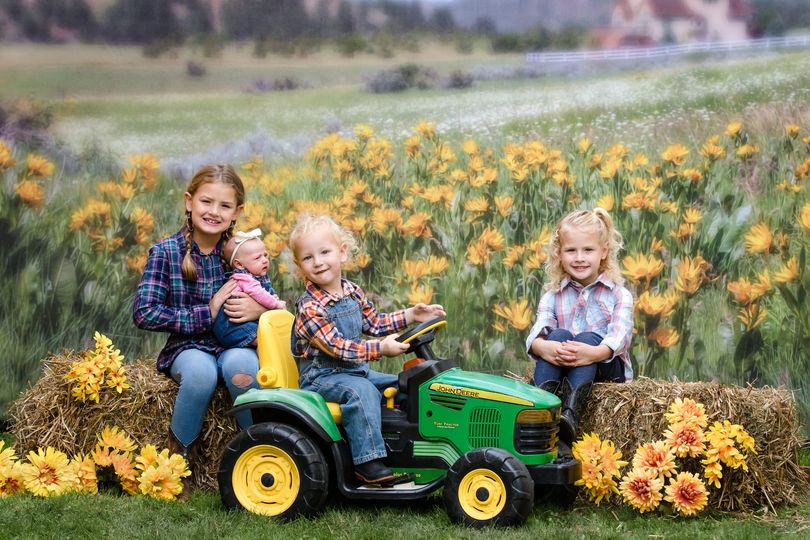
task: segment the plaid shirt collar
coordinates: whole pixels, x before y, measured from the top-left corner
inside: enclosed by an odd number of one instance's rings
[[[560,283],[560,287],[559,291],[561,292],[570,286],[575,289],[583,289],[591,286],[595,286],[597,283],[601,283],[605,287],[612,290],[616,287],[616,284],[603,273],[600,273],[594,281],[588,287],[583,287],[582,284],[570,278],[570,276],[566,276]]]
[[[337,301],[343,298],[354,294],[358,289],[355,284],[342,277],[341,282],[343,294],[342,296],[337,296],[330,293],[316,284],[308,280],[305,281],[305,286],[306,290],[314,300],[323,305],[327,305],[331,301]]]

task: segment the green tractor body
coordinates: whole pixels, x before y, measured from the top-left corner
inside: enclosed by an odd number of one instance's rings
[[[278,374],[287,369],[288,387],[267,388],[248,391],[237,399],[233,411],[250,409],[254,425],[238,435],[224,451],[218,478],[223,502],[230,507],[244,507],[253,512],[286,518],[317,513],[323,505],[330,485],[347,498],[408,500],[422,498],[443,487],[445,502],[451,518],[472,526],[521,524],[533,509],[535,493],[558,489],[573,493],[573,483],[580,478],[580,463],[571,457],[558,455],[558,428],[561,401],[555,396],[526,383],[509,378],[462,370],[449,361],[435,357],[429,346],[437,329],[427,326],[428,330],[410,338],[413,351],[423,360],[399,374],[399,394],[382,405],[382,431],[388,455],[385,462],[400,478],[389,486],[360,485],[353,475],[353,465],[336,404],[328,404],[318,393],[297,389],[288,366],[258,376],[278,383]],[[289,314],[270,312],[265,316],[276,313],[276,334],[289,336]],[[269,338],[269,330],[260,331],[260,340]]]

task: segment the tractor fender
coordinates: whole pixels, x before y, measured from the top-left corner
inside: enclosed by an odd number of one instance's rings
[[[286,419],[285,423],[299,424],[325,442],[329,443],[339,441],[343,438],[335,422],[323,397],[315,392],[297,389],[277,388],[273,389],[253,389],[239,396],[235,402],[235,406],[225,414],[232,415],[244,410],[251,410],[254,424],[260,421],[274,421],[278,422]]]

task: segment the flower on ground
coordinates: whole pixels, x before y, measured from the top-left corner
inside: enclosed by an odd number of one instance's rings
[[[666,495],[664,499],[672,504],[674,510],[678,513],[685,516],[691,516],[701,511],[706,507],[708,500],[708,493],[706,488],[702,481],[694,474],[687,472],[681,472],[673,479],[669,483],[666,488]]]
[[[29,463],[23,465],[23,476],[26,489],[37,496],[44,497],[59,495],[71,490],[75,483],[76,479],[75,473],[71,467],[67,456],[62,452],[48,446],[44,451],[41,447],[36,451],[29,452],[27,456]]]
[[[640,469],[634,469],[623,478],[619,490],[626,502],[638,510],[642,513],[653,510],[658,507],[663,497],[662,489],[664,484],[664,479],[654,474],[650,470]]]
[[[608,440],[603,441],[594,433],[585,435],[572,446],[572,455],[581,462],[582,468],[582,477],[574,483],[585,488],[586,495],[598,505],[604,497],[612,493],[619,493],[615,478],[619,476],[619,470],[628,463],[621,460],[622,455],[620,451],[616,451],[613,442]]]
[[[674,458],[674,453],[666,441],[656,441],[641,445],[637,449],[632,462],[634,468],[649,471],[653,474],[660,477],[667,477],[672,475],[676,469],[676,464]]]
[[[85,493],[94,494],[98,493],[98,487],[96,465],[91,455],[78,454],[70,461],[76,477],[75,490],[79,493]]]

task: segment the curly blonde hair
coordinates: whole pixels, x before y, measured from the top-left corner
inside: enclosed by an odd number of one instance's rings
[[[298,220],[290,233],[288,244],[289,249],[293,257],[293,262],[297,264],[297,242],[303,237],[311,233],[317,228],[325,225],[330,231],[339,245],[345,245],[347,249],[347,263],[351,262],[352,258],[359,250],[359,245],[354,235],[347,229],[336,222],[331,216],[322,214],[303,214]]]
[[[623,237],[614,226],[609,213],[602,208],[597,207],[592,210],[580,210],[571,212],[563,217],[556,225],[552,231],[548,247],[548,258],[545,264],[547,280],[544,286],[544,290],[559,290],[561,282],[567,275],[563,267],[561,259],[561,235],[563,231],[574,229],[589,231],[599,235],[599,242],[608,249],[607,256],[600,263],[599,272],[604,274],[617,285],[623,285],[624,281],[618,261],[618,254],[623,246]]]

